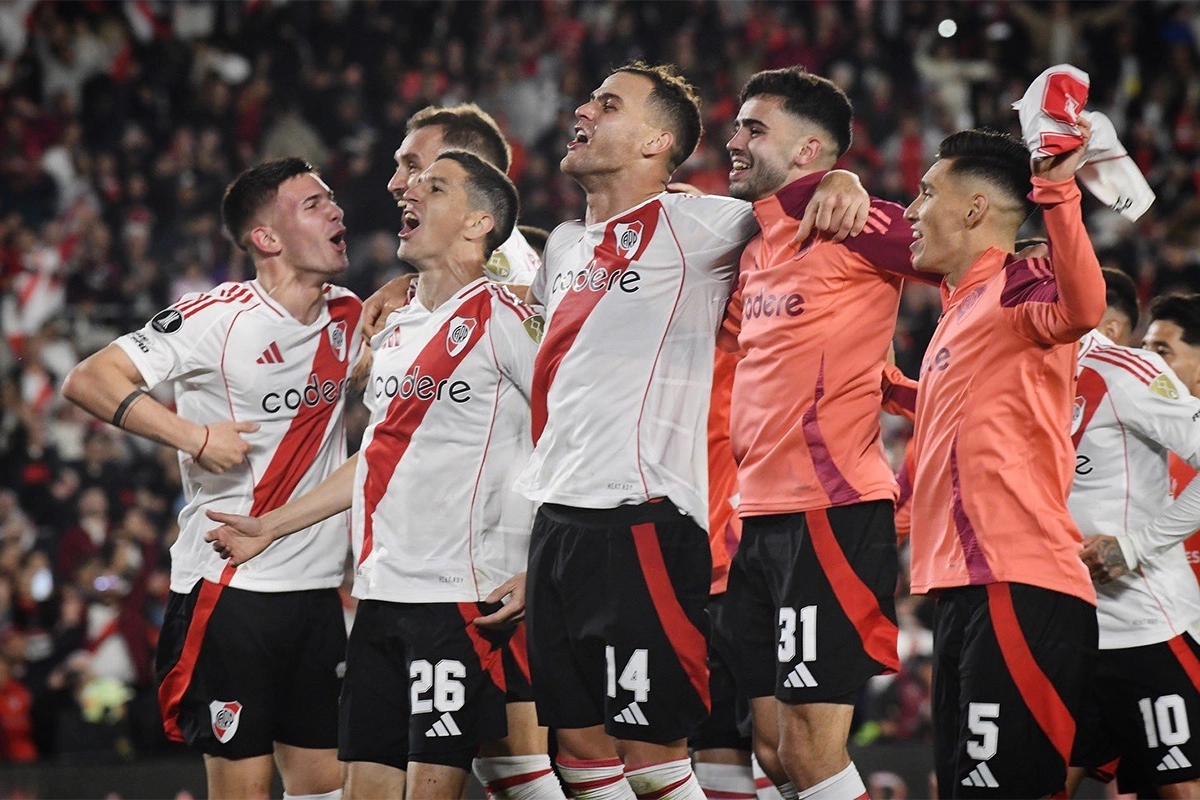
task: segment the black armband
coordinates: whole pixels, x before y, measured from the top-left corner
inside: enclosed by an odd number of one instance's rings
[[[124,420],[133,404],[141,397],[149,393],[141,389],[136,389],[123,399],[117,408],[111,423],[118,427],[123,427]]]

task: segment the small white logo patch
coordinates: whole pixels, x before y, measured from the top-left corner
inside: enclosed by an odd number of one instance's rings
[[[240,720],[240,713],[244,707],[237,701],[217,701],[210,702],[210,712],[214,734],[219,742],[226,743],[232,739],[237,731]]]
[[[451,320],[447,336],[447,352],[452,357],[457,356],[464,348],[468,342],[477,324],[474,318],[467,319],[456,316]]]
[[[339,361],[344,361],[346,357],[346,330],[347,326],[345,321],[338,321],[330,324],[327,328],[330,344]]]
[[[638,220],[627,224],[619,224],[614,227],[614,232],[618,254],[623,258],[630,258],[638,249],[643,231],[642,221]]]

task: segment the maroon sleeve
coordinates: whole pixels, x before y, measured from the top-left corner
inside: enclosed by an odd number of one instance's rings
[[[896,203],[873,198],[866,225],[859,235],[846,239],[843,243],[847,248],[861,256],[880,271],[932,285],[941,285],[941,275],[914,271],[911,264],[912,256],[910,248],[913,241],[911,224],[903,216],[904,208]]]

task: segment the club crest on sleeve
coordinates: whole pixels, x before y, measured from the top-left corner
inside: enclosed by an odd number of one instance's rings
[[[624,258],[630,258],[636,253],[640,243],[643,231],[643,224],[639,219],[633,222],[617,224],[614,228],[614,233],[618,255]]]
[[[226,743],[233,738],[237,731],[240,720],[240,714],[243,708],[242,704],[237,701],[222,701],[216,700],[209,704],[213,732],[219,742]]]
[[[451,320],[448,331],[446,344],[448,353],[451,357],[459,355],[467,344],[477,324],[474,318],[465,318],[456,316]]]
[[[160,333],[167,334],[173,333],[177,331],[182,327],[183,321],[183,316],[181,312],[173,308],[169,308],[160,312],[153,317],[150,323],[151,328]]]
[[[346,338],[347,324],[343,319],[330,323],[327,329],[330,345],[338,360],[343,362],[346,357]]]

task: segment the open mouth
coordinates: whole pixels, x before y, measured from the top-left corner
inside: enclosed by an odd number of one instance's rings
[[[742,156],[734,156],[731,160],[731,169],[729,175],[731,180],[742,177],[748,172],[751,167],[751,162]]]
[[[572,150],[585,145],[589,144],[589,136],[581,127],[575,127],[575,136],[568,144],[568,150]]]
[[[330,241],[339,252],[343,252],[346,248],[345,235],[345,230],[343,230],[330,238]]]
[[[408,238],[416,229],[420,225],[420,221],[416,214],[410,209],[406,208],[402,216],[402,224],[399,232],[399,236],[402,240]]]

